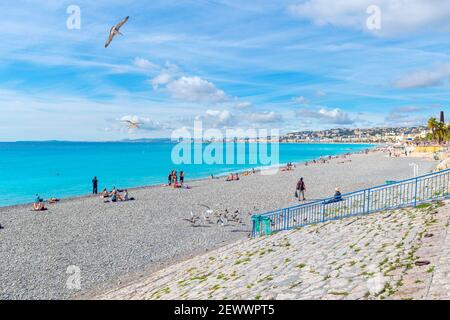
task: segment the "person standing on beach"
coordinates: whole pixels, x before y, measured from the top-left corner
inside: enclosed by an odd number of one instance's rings
[[[184,181],[184,171],[181,171],[180,174],[180,181],[181,187],[183,185]]]
[[[92,181],[93,187],[93,194],[97,195],[98,193],[98,181],[96,176],[95,175]]]
[[[299,201],[306,201],[305,194],[306,187],[304,182],[303,177],[298,181],[297,186],[297,192]],[[302,199],[299,197],[302,196]]]
[[[173,170],[170,174],[169,172],[168,179],[168,186],[171,186],[172,185],[173,175]]]

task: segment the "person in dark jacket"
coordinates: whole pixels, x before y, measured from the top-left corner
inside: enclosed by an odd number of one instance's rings
[[[96,176],[95,176],[92,181],[93,189],[93,194],[96,194],[94,195],[98,194],[98,180]]]
[[[303,178],[303,177],[298,181],[297,186],[297,193],[299,201],[304,201],[306,200],[305,196],[305,192],[306,188]]]
[[[339,188],[336,188],[335,191],[334,199],[336,203],[337,202],[342,201],[342,195]]]
[[[180,184],[183,185],[184,183],[184,171],[181,171],[180,174]]]

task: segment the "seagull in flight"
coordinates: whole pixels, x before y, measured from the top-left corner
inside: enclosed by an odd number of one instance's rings
[[[124,120],[120,122],[125,123],[127,124],[129,129],[139,129],[141,124],[141,123],[129,120]]]
[[[124,35],[120,32],[120,28],[128,21],[129,17],[128,15],[126,18],[125,18],[120,22],[116,25],[111,28],[110,32],[109,37],[105,45],[105,48],[109,48],[108,47],[116,35]]]

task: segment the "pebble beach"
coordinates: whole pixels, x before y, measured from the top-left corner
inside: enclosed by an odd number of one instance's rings
[[[5,227],[0,232],[0,299],[67,299],[93,297],[112,289],[135,281],[151,273],[201,254],[247,239],[251,230],[250,215],[297,204],[298,200],[294,196],[296,182],[301,177],[305,178],[307,199],[316,199],[332,196],[337,186],[343,193],[382,184],[387,180],[398,180],[412,177],[413,170],[409,163],[419,164],[419,174],[429,173],[438,162],[422,158],[391,158],[380,152],[357,154],[345,158],[333,159],[328,163],[305,166],[299,163],[293,171],[279,172],[273,175],[254,174],[249,176],[242,176],[240,181],[226,182],[224,178],[190,181],[187,171],[187,180],[192,189],[177,189],[161,186],[132,189],[129,194],[137,199],[131,202],[105,203],[98,197],[89,196],[63,200],[55,205],[48,205],[49,211],[32,213],[30,205],[0,208],[0,223]],[[206,223],[194,226],[187,220],[191,211],[200,216],[205,209],[202,204],[217,210],[240,211],[244,224],[230,222],[224,226]],[[75,290],[67,288],[68,270],[70,266],[78,267],[81,273],[81,289]]]

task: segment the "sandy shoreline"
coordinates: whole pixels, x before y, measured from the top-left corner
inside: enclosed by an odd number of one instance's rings
[[[226,182],[222,179],[188,181],[193,188],[189,190],[176,190],[172,188],[154,186],[132,189],[131,193],[138,201],[117,204],[105,203],[97,197],[81,197],[63,200],[43,213],[30,212],[29,205],[0,208],[0,221],[6,228],[0,231],[0,250],[4,256],[0,261],[0,299],[55,299],[89,295],[93,292],[100,292],[119,285],[167,265],[248,237],[250,229],[250,214],[297,204],[294,194],[296,181],[301,175],[305,178],[308,198],[322,198],[332,195],[334,188],[338,186],[345,192],[381,184],[386,180],[406,179],[412,176],[412,168],[408,165],[412,162],[420,164],[420,175],[429,172],[437,162],[416,158],[389,158],[379,152],[368,155],[359,154],[350,156],[351,162],[339,163],[343,159],[335,159],[327,164],[299,166],[293,172],[280,172],[272,176],[257,174],[242,178],[239,182]],[[228,226],[207,225],[193,228],[185,219],[191,210],[200,215],[202,209],[197,204],[205,204],[218,209],[241,210],[246,226],[232,224]],[[67,290],[67,267],[72,265],[81,268],[82,292]]]

